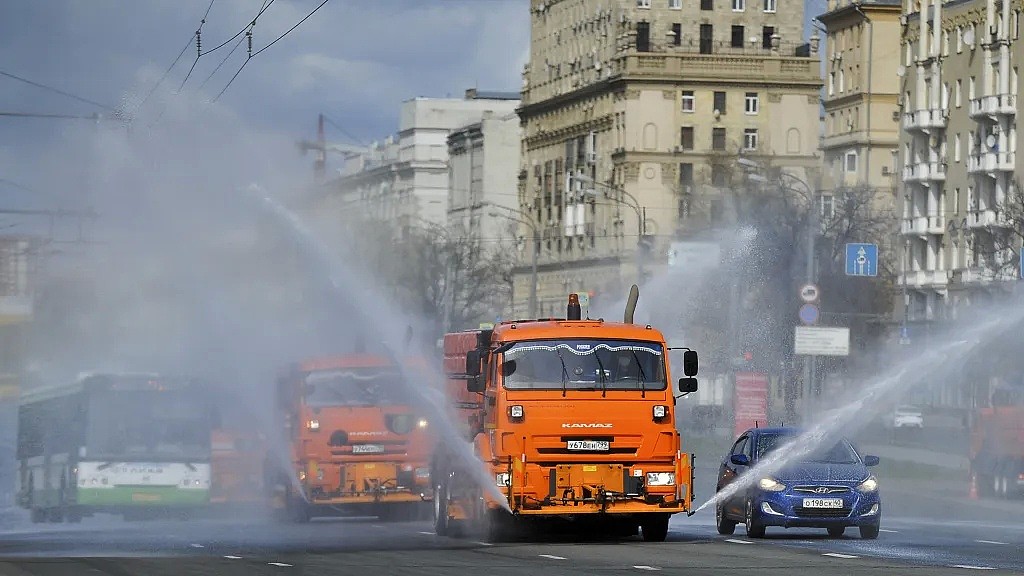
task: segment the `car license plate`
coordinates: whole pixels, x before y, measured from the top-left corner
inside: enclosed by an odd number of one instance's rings
[[[567,442],[567,449],[573,451],[609,451],[609,441],[571,440]]]
[[[816,508],[839,509],[843,507],[843,500],[840,498],[803,498],[803,507],[808,508]]]
[[[384,447],[380,445],[373,445],[367,444],[365,445],[353,445],[352,450],[353,454],[376,454],[384,452]]]

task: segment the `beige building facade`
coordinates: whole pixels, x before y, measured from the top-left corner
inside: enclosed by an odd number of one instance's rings
[[[903,197],[902,234],[905,242],[902,281],[905,288],[904,315],[908,322],[923,322],[954,317],[958,308],[1013,279],[1019,272],[1009,247],[998,240],[1008,225],[1005,207],[1013,198],[1015,178],[1022,166],[1016,154],[1020,142],[1017,127],[1018,64],[1022,56],[1019,41],[1020,1],[974,0],[904,5],[901,78],[902,130],[899,158]]]
[[[531,60],[525,68],[521,110],[523,134],[519,206],[536,226],[541,248],[538,279],[539,315],[563,316],[567,292],[585,292],[594,298],[591,308],[624,298],[627,286],[664,265],[672,241],[726,221],[728,193],[735,182],[738,155],[800,170],[818,165],[820,75],[816,40],[802,37],[803,3],[772,0],[531,0]],[[531,278],[529,266],[520,266],[515,275],[516,313],[524,316]]]

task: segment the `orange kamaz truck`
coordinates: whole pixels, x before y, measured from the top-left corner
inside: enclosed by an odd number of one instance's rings
[[[429,461],[433,443],[429,423],[410,402],[399,367],[387,357],[362,353],[308,360],[291,366],[279,378],[277,384],[277,402],[282,423],[291,447],[291,470],[282,471],[277,481],[278,504],[291,520],[303,522],[314,516],[373,515],[393,521],[429,516],[431,491]]]
[[[692,455],[684,453],[675,424],[675,398],[667,360],[668,348],[662,333],[651,326],[631,323],[637,295],[634,286],[623,323],[582,319],[577,295],[570,295],[566,318],[502,322],[491,329],[445,334],[443,345],[448,399],[480,465],[460,456],[458,442],[439,443],[431,465],[434,482],[434,525],[438,535],[469,531],[490,539],[566,522],[624,536],[642,534],[645,541],[664,541],[672,514],[691,511],[693,478]],[[696,390],[697,354],[687,349],[679,389],[684,394]]]
[[[1019,498],[1024,492],[1024,385],[1011,386],[1003,385],[992,391],[989,406],[977,409],[972,419],[970,456],[971,470],[976,489],[979,495],[1001,498]]]
[[[259,433],[249,430],[217,428],[212,431],[211,444],[211,471],[210,504],[215,510],[228,509],[232,512],[244,512],[255,513],[265,508],[268,495],[265,485],[265,461],[267,450],[266,443]]]

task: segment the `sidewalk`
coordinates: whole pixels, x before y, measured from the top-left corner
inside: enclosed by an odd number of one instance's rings
[[[969,471],[969,459],[961,455],[916,448],[889,445],[873,444],[871,445],[862,445],[859,450],[863,454],[870,454],[878,456],[882,459],[890,459],[894,461],[921,464],[954,470]]]

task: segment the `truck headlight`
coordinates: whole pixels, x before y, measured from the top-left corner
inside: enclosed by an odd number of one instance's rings
[[[428,426],[428,421],[425,419],[420,419],[417,424],[419,428],[424,428]]]
[[[861,492],[868,493],[876,491],[878,486],[877,480],[874,476],[870,476],[857,486],[857,490]]]
[[[510,484],[510,473],[497,473],[496,476],[496,486],[501,487],[508,487]]]
[[[674,472],[648,472],[646,475],[646,484],[649,486],[671,486],[675,484],[675,476]]]
[[[767,477],[760,479],[758,485],[760,489],[768,491],[777,492],[785,490],[786,486],[773,478]]]
[[[509,414],[511,418],[516,419],[522,419],[524,416],[524,407],[521,405],[513,405],[509,407]]]
[[[317,420],[312,420],[308,421],[308,429],[311,430],[318,430],[320,426],[319,421]]]
[[[666,417],[667,413],[667,406],[663,405],[654,405],[653,408],[653,415],[654,419],[661,419]]]

